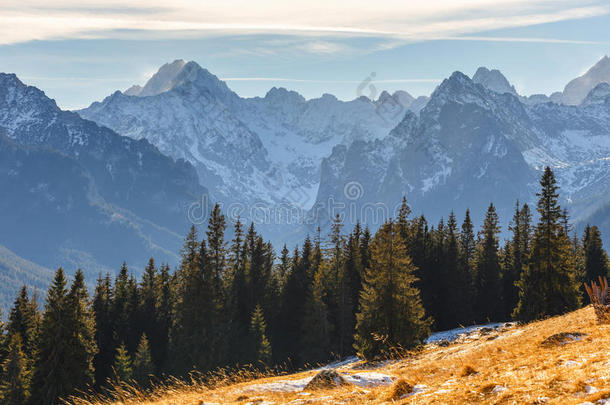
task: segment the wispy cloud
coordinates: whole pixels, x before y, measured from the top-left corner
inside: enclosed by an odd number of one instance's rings
[[[136,35],[142,39],[167,35],[174,37],[244,33],[265,33],[313,36],[336,36],[341,37],[364,36],[384,37],[402,42],[440,39],[484,41],[570,43],[586,44],[590,42],[556,38],[475,37],[471,34],[494,29],[516,27],[597,16],[610,13],[610,6],[604,0],[432,0],[425,2],[412,2],[401,0],[388,0],[377,2],[366,0],[296,0],[280,2],[273,0],[224,0],[220,2],[174,0],[169,8],[166,1],[156,0],[79,0],[55,0],[52,6],[39,7],[37,0],[4,0],[0,6],[0,45],[27,41],[72,38],[85,38],[130,37]],[[312,41],[304,51],[314,53],[333,53],[341,50],[335,43],[327,41]]]

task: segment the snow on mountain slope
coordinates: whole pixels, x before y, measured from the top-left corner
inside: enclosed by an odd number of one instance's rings
[[[413,103],[413,98],[405,92],[395,94],[382,100],[372,101],[363,96],[347,103],[327,94],[317,99],[306,100],[298,93],[281,88],[272,88],[264,98],[240,98],[215,76],[193,62],[176,61],[162,67],[141,90],[133,88],[125,94],[118,92],[78,113],[82,116],[109,127],[124,135],[137,139],[146,138],[164,152],[175,158],[183,158],[194,164],[204,185],[209,188],[214,198],[227,203],[237,200],[243,203],[286,204],[300,208],[308,208],[313,204],[319,183],[321,159],[329,155],[334,146],[362,139],[375,139],[385,136],[403,117],[407,109],[402,103]],[[418,100],[419,107],[426,100]]]
[[[548,164],[555,168],[559,182],[574,219],[580,220],[607,202],[610,176],[610,104],[605,102],[606,86],[598,85],[581,106],[562,105],[556,102],[563,95],[521,97],[500,71],[479,68],[472,79],[458,71],[438,86],[431,96],[415,99],[405,92],[383,93],[374,101],[363,96],[345,103],[328,94],[308,101],[298,93],[281,88],[272,88],[264,97],[240,98],[216,77],[193,62],[176,61],[165,66],[142,88],[130,90],[131,96],[118,92],[78,113],[135,139],[146,138],[170,156],[184,158],[195,165],[202,181],[211,191],[214,198],[226,203],[263,204],[268,208],[282,205],[304,209],[326,207],[330,201],[363,206],[380,203],[391,209],[406,194],[415,209],[430,215],[432,219],[469,208],[481,214],[493,200],[505,221],[510,217],[515,200],[534,202],[539,170]],[[345,187],[353,182],[360,186],[357,201],[346,195]],[[589,71],[599,79],[606,58]],[[360,212],[355,216],[366,222],[366,213]],[[242,217],[251,218],[251,212],[242,212]],[[148,87],[151,96],[142,95]]]
[[[356,182],[362,186],[362,196],[356,201],[343,200],[348,204],[355,204],[361,220],[367,206],[378,204],[390,207],[389,216],[403,194],[407,196],[416,213],[424,213],[434,221],[454,210],[459,213],[469,207],[478,221],[489,202],[494,201],[503,221],[509,220],[515,200],[534,204],[539,172],[547,164],[555,169],[562,195],[574,221],[582,220],[609,201],[610,179],[610,103],[599,103],[578,107],[550,103],[526,105],[510,92],[499,93],[489,90],[457,71],[438,87],[419,116],[407,116],[391,133],[392,138],[353,144],[348,148],[335,148],[331,157],[324,163],[318,203],[323,203],[331,195],[338,195],[346,184]]]
[[[81,267],[94,271],[94,264],[104,270],[118,268],[123,260],[144,261],[153,254],[168,262],[174,262],[181,242],[181,235],[188,227],[187,207],[207,191],[199,183],[195,169],[185,161],[176,161],[162,154],[148,141],[124,137],[73,112],[63,111],[39,89],[24,84],[13,74],[0,74],[0,130],[2,159],[0,164],[3,195],[0,213],[0,228],[8,232],[0,232],[0,242],[23,257],[52,268],[61,265]],[[68,252],[58,259],[59,252]]]

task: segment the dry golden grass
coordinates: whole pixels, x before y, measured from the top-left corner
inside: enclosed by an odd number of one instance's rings
[[[366,370],[352,370],[351,366],[340,371],[347,373],[374,371],[390,375],[396,378],[394,385],[365,388],[350,386],[307,393],[299,392],[258,392],[251,385],[290,380],[295,380],[314,375],[313,371],[284,376],[268,377],[247,382],[256,375],[219,379],[214,384],[206,386],[196,381],[168,384],[146,395],[138,391],[124,394],[123,400],[113,401],[99,399],[72,401],[79,405],[143,404],[156,405],[198,405],[206,403],[231,404],[309,403],[328,404],[336,403],[365,404],[395,403],[400,404],[578,404],[610,397],[610,325],[597,325],[593,309],[588,307],[563,316],[512,328],[499,334],[493,333],[475,340],[452,344],[443,348],[430,344],[421,351],[406,358]],[[545,339],[562,332],[578,332],[586,334],[579,340],[551,345],[540,345]],[[409,396],[400,393],[408,386],[423,385],[427,387]]]

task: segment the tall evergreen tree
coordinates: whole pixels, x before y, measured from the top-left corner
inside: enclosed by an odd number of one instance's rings
[[[173,311],[175,303],[174,285],[169,266],[166,264],[161,266],[158,281],[160,294],[158,303],[157,314],[157,328],[154,333],[155,337],[155,347],[152,353],[153,361],[158,371],[167,373],[170,369],[169,360],[170,332],[174,316]]]
[[[371,244],[371,264],[366,273],[364,287],[361,295],[360,308],[357,318],[355,341],[354,345],[359,354],[368,359],[378,356],[387,356],[394,347],[410,348],[422,343],[429,334],[430,322],[425,316],[419,292],[413,285],[415,281],[414,268],[410,258],[406,253],[405,242],[395,224],[389,221],[379,229]]]
[[[133,372],[132,361],[125,344],[121,343],[118,348],[117,348],[113,367],[115,374],[116,379],[121,382],[128,383],[132,380],[133,376]]]
[[[155,368],[152,360],[151,349],[146,334],[142,334],[138,347],[133,359],[133,376],[137,383],[143,386],[147,386],[150,382],[150,378],[155,371]]]
[[[188,253],[183,256],[178,275],[178,287],[175,314],[175,322],[172,336],[175,370],[178,374],[184,374],[194,369],[206,371],[217,365],[216,356],[220,350],[213,352],[207,349],[216,345],[217,309],[218,302],[215,290],[217,286],[216,271],[207,250],[205,240],[199,244],[199,251],[193,254],[189,254],[187,249],[183,250]],[[196,233],[185,240],[185,246],[191,244],[190,239],[197,238]]]
[[[17,332],[10,337],[8,348],[8,355],[2,366],[2,382],[0,385],[0,399],[3,405],[21,405],[27,402],[29,398],[29,373],[24,352],[22,350],[22,342],[20,334]]]
[[[523,270],[519,283],[519,303],[513,314],[517,319],[527,321],[560,314],[578,307],[580,303],[579,287],[571,253],[570,241],[563,221],[565,217],[558,203],[557,185],[554,174],[550,168],[546,167],[540,182],[541,190],[537,195],[539,199],[537,208],[540,218],[535,229],[531,245],[531,252],[527,267]]]
[[[585,281],[598,280],[598,277],[607,277],[609,274],[608,270],[609,268],[608,256],[603,248],[601,234],[598,227],[587,225],[584,232],[583,241],[583,246],[585,257]]]
[[[93,380],[92,360],[95,353],[94,330],[91,324],[92,317],[87,307],[86,298],[86,290],[82,281],[82,272],[78,272],[70,292],[66,288],[66,281],[63,270],[59,268],[56,273],[52,285],[48,291],[38,345],[32,387],[32,402],[38,404],[55,404],[59,399],[74,394],[76,390],[84,390]]]
[[[79,269],[76,274],[67,297],[68,311],[68,315],[72,330],[69,343],[71,349],[70,356],[65,360],[70,360],[72,383],[76,389],[84,389],[94,383],[94,374],[93,359],[98,350],[95,338],[95,327],[94,318],[85,281],[83,272]]]
[[[438,321],[441,329],[446,329],[454,327],[460,324],[466,324],[472,319],[471,306],[471,281],[469,267],[463,266],[462,255],[460,249],[460,243],[455,216],[451,211],[447,224],[447,244],[445,262],[447,276],[445,280],[438,280],[443,284],[445,293],[445,308],[442,316]]]
[[[109,273],[102,279],[101,273],[97,280],[92,306],[96,328],[95,333],[95,339],[98,349],[93,361],[95,372],[95,381],[98,386],[105,384],[112,375],[112,367],[114,358],[115,346],[113,333],[114,327],[112,308],[113,308],[113,292]]]
[[[13,335],[20,334],[22,348],[26,361],[26,367],[30,367],[30,363],[33,358],[36,347],[36,342],[41,320],[38,310],[38,306],[35,298],[30,299],[28,294],[27,287],[23,285],[10,311],[6,327],[7,337],[9,343]]]
[[[259,364],[268,365],[271,359],[272,352],[271,351],[271,345],[266,335],[266,325],[262,309],[258,304],[253,312],[250,327],[250,340],[252,348],[252,361]]]
[[[504,250],[505,263],[503,267],[502,278],[502,288],[503,308],[502,313],[503,317],[508,318],[518,303],[518,290],[517,283],[521,276],[523,269],[527,262],[530,235],[529,234],[530,221],[529,208],[525,204],[522,209],[517,201],[514,214],[508,229],[512,232],[512,239],[507,244]]]
[[[499,256],[499,244],[498,235],[500,231],[498,215],[493,204],[489,205],[484,222],[477,254],[476,283],[476,294],[475,315],[478,320],[483,322],[493,320],[498,320],[501,316],[502,303],[500,277],[501,270]]]

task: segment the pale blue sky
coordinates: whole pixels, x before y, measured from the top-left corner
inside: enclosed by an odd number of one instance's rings
[[[329,92],[344,100],[357,97],[358,84],[374,71],[377,91],[404,89],[416,96],[430,93],[439,82],[457,69],[471,76],[479,65],[500,69],[523,95],[559,91],[571,79],[579,75],[610,51],[610,6],[606,0],[535,0],[397,1],[294,1],[288,2],[227,0],[222,2],[180,0],[170,8],[160,1],[93,1],[57,0],[42,10],[32,1],[4,0],[0,6],[0,71],[16,73],[25,82],[41,88],[63,108],[79,108],[101,99],[116,90],[143,83],[160,65],[178,58],[195,61],[221,78],[225,78],[232,89],[242,96],[262,96],[274,85],[296,90],[309,99]]]

